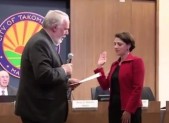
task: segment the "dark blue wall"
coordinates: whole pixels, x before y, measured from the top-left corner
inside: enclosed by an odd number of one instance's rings
[[[67,12],[69,15],[69,2],[68,2],[65,0],[59,0],[61,1],[55,0],[0,0],[0,24],[8,17],[16,13],[25,11],[30,12],[38,13],[39,14],[43,16],[48,12],[46,11],[53,9],[51,10],[58,9]],[[68,36],[63,42],[61,46],[61,57],[64,63],[66,63],[67,55],[70,51],[70,37]],[[10,85],[11,85],[17,88],[19,84],[19,78],[13,77],[15,76],[10,75]],[[1,65],[0,68],[1,71],[3,69]],[[0,50],[2,50],[1,48]]]

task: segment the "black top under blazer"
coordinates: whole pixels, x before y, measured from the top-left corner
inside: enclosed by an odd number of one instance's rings
[[[57,54],[55,50],[55,46],[48,34],[47,34],[45,30],[41,29],[40,32],[39,32],[32,37],[30,39],[26,45],[23,52],[21,60],[21,64],[20,81],[17,96],[15,109],[15,113],[23,118],[35,121],[35,122],[38,121],[42,123],[62,123],[66,120],[68,111],[67,92],[67,83],[68,79],[66,74],[63,68],[61,68],[62,62],[59,55]]]

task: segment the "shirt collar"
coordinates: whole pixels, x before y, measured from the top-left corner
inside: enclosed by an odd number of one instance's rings
[[[129,53],[125,60],[122,62],[130,61],[134,60],[135,57],[130,53]],[[120,62],[120,58],[114,63],[117,64]]]
[[[7,95],[8,95],[7,87],[5,88],[0,87],[0,95],[2,95],[2,91],[4,91],[4,94]]]

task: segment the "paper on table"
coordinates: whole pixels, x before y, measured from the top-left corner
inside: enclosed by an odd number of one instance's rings
[[[78,83],[74,83],[76,84],[83,83],[90,80],[94,79],[101,76],[101,73],[97,73],[97,74],[92,75],[82,80]],[[75,84],[70,84],[73,85]]]

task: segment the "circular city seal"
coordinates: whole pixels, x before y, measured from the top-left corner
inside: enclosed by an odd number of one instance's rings
[[[9,73],[15,77],[20,78],[20,65],[22,52],[26,44],[30,37],[40,30],[42,28],[42,24],[44,19],[44,17],[36,13],[30,12],[21,12],[14,14],[5,19],[0,25],[0,64],[2,67],[4,69],[9,72]]]

